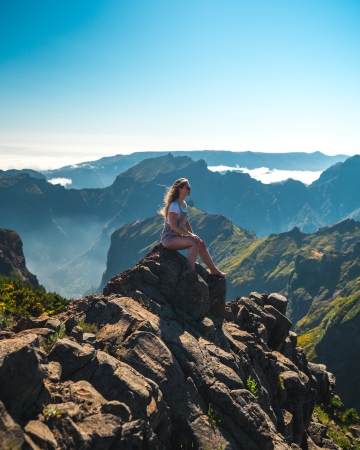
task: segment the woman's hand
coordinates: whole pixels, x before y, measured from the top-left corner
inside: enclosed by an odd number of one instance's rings
[[[197,242],[201,245],[204,245],[204,241],[200,239],[197,235],[193,234],[192,236],[195,240]]]

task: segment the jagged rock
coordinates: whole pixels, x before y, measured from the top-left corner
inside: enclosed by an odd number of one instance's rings
[[[83,336],[83,342],[86,343],[93,345],[96,343],[96,335],[92,333],[84,333]]]
[[[19,235],[14,230],[0,229],[0,274],[4,276],[18,278],[24,283],[30,283],[36,287],[40,287],[38,281],[35,275],[31,274],[26,268],[25,259],[23,252],[23,244]]]
[[[286,315],[287,303],[287,298],[277,293],[272,293],[266,298],[265,303],[266,305],[270,305],[272,306],[285,316]]]
[[[44,377],[44,373],[41,367],[35,350],[32,344],[38,345],[38,341],[37,336],[29,335],[24,338],[19,338],[0,341],[0,399],[14,419],[18,419],[21,414],[29,410],[39,394],[41,389]]]
[[[43,314],[38,317],[33,317],[21,318],[12,328],[11,326],[11,331],[18,333],[18,332],[28,330],[40,328],[45,328],[46,325],[49,319],[50,319],[48,315]]]
[[[39,421],[29,421],[25,428],[25,432],[29,435],[33,442],[41,448],[45,448],[49,450],[55,450],[57,446],[57,443],[55,439],[53,434],[46,424]]]
[[[34,334],[38,336],[39,342],[39,344],[42,344],[46,342],[49,338],[55,334],[55,331],[51,329],[47,328],[31,328],[33,329],[24,330],[17,334],[17,337],[21,337],[25,336],[29,334]]]
[[[78,323],[76,319],[73,315],[71,315],[64,321],[64,325],[67,332],[70,333],[72,329],[76,326],[77,326],[77,322]]]
[[[76,403],[90,403],[93,407],[100,406],[106,403],[106,401],[102,395],[88,382],[84,380],[82,380],[76,383],[75,383],[70,386],[70,398]]]
[[[251,292],[249,296],[250,299],[255,301],[259,306],[264,307],[265,303],[265,297],[262,295],[256,292]]]
[[[210,310],[209,289],[207,284],[195,271],[187,270],[181,274],[176,285],[176,292],[174,297],[169,297],[171,306],[179,309],[187,313],[195,320],[199,319]]]
[[[288,411],[284,409],[279,409],[276,414],[277,420],[277,426],[278,430],[284,437],[286,441],[286,442],[290,443],[292,442],[293,426],[293,415]]]
[[[273,294],[274,302],[265,294],[250,293],[250,297],[239,298],[225,306],[225,280],[211,275],[196,264],[196,272],[187,271],[186,258],[159,245],[134,267],[112,278],[104,290],[104,295],[93,295],[72,302],[56,319],[55,327],[64,322],[68,337],[57,340],[48,356],[39,346],[40,331],[35,335],[31,330],[51,329],[48,324],[15,332],[15,338],[0,340],[0,346],[7,342],[20,342],[34,358],[27,363],[27,372],[40,367],[42,374],[39,391],[33,400],[34,411],[28,410],[29,427],[42,423],[53,435],[57,449],[130,449],[179,450],[183,448],[242,450],[285,450],[317,447],[316,422],[312,421],[314,405],[330,398],[335,386],[335,380],[325,367],[309,364],[303,351],[297,344],[296,335],[290,331],[291,322],[284,316],[284,301]],[[96,325],[99,330],[96,335],[84,334],[81,340],[89,343],[76,343],[77,325],[82,320]],[[36,432],[22,435],[30,447],[36,449]],[[334,448],[332,441],[321,434],[322,448]],[[0,360],[0,394],[3,380],[1,373],[7,361]]]
[[[132,416],[131,417],[131,412],[128,406],[118,401],[114,400],[115,401],[110,401],[102,405],[101,410],[103,413],[108,414],[112,414],[121,418],[123,422],[128,422],[131,420]]]
[[[49,373],[48,377],[50,380],[51,381],[56,383],[60,382],[61,377],[62,373],[62,368],[60,363],[55,361],[50,361],[49,365],[47,367]]]
[[[306,388],[302,381],[301,380],[298,373],[290,371],[286,371],[281,374],[282,377],[285,385],[285,388],[287,391],[296,390],[304,391]]]
[[[145,422],[139,419],[139,420],[131,422],[126,424],[122,427],[121,434],[116,440],[113,445],[113,449],[125,449],[140,450],[144,449],[155,450],[159,448],[158,441],[156,437],[146,424]]]
[[[122,422],[120,418],[114,415],[108,414],[95,414],[85,418],[79,425],[79,429],[90,436],[92,440],[91,445],[91,450],[107,450],[115,440],[117,436],[121,431]]]
[[[90,346],[82,346],[65,338],[56,341],[48,356],[49,361],[55,361],[61,364],[62,370],[62,377],[65,378],[87,364],[90,360],[94,358],[95,354],[95,350]]]
[[[216,329],[213,322],[210,318],[206,317],[205,317],[197,323],[197,328],[199,331],[201,333],[210,341],[214,342],[216,338]]]
[[[53,430],[54,435],[57,442],[60,447],[67,450],[91,450],[91,437],[85,432],[79,429],[79,428],[70,417],[66,416],[59,421],[56,425]]]
[[[74,337],[76,341],[80,344],[83,342],[83,335],[84,333],[82,328],[78,326],[75,326],[71,331],[71,336]]]
[[[49,328],[57,332],[60,330],[61,324],[60,320],[57,319],[53,317],[50,317],[47,321],[45,325],[46,328]]]
[[[270,314],[276,319],[275,325],[271,331],[270,337],[268,343],[269,346],[272,350],[279,351],[282,347],[289,332],[292,325],[291,321],[284,315],[277,310],[277,309],[270,305],[265,305],[265,310]]]
[[[211,275],[203,268],[196,263],[196,272],[187,270],[187,260],[176,251],[164,248],[162,244],[158,244],[135,267],[124,272],[120,275],[112,278],[105,287],[103,293],[106,297],[113,293],[126,295],[136,289],[140,292],[145,299],[147,298],[161,304],[166,303],[188,314],[197,321],[206,312],[210,312],[217,320],[220,327],[224,318],[226,290],[226,283],[224,278]]]
[[[12,418],[7,412],[3,403],[0,400],[0,442],[1,448],[7,449],[10,448],[21,448],[21,447],[25,440],[23,432],[21,428]]]
[[[328,438],[327,431],[327,427],[319,423],[316,423],[312,422],[308,428],[307,431],[311,438],[315,444],[321,447],[323,447],[322,443],[323,439],[327,439]]]

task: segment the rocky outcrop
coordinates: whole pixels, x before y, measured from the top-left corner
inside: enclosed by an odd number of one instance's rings
[[[16,382],[9,382],[6,391],[0,391],[0,399],[7,411],[0,409],[0,434],[2,421],[16,420],[23,428],[16,428],[15,421],[6,436],[7,442],[18,439],[19,446],[32,445],[42,448],[82,449],[180,449],[275,450],[319,448],[313,441],[314,427],[312,415],[315,402],[329,401],[335,386],[334,379],[323,366],[308,363],[286,316],[286,298],[275,294],[269,296],[253,293],[225,305],[226,279],[212,276],[198,264],[194,272],[188,271],[186,259],[177,252],[165,249],[159,244],[134,267],[112,278],[101,295],[93,295],[75,301],[57,316],[67,334],[57,340],[48,354],[40,347],[35,325],[27,330],[12,329],[13,337],[0,339],[0,354],[8,355],[0,361],[0,371],[10,357],[14,368],[21,364],[23,347],[28,349],[27,370],[19,371]],[[96,324],[99,330],[95,339],[77,332],[77,324],[81,321]],[[16,385],[23,385],[23,395],[16,391]],[[45,325],[39,320],[39,327]],[[0,386],[4,377],[0,376]]]
[[[39,286],[36,276],[30,273],[26,268],[25,259],[23,252],[23,244],[19,235],[14,230],[0,229],[0,276],[12,277],[18,279],[24,283],[30,283],[37,287]]]

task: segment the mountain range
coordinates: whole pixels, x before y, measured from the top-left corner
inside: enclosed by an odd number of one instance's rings
[[[88,275],[75,283],[80,289],[61,293],[67,296],[79,296],[86,290],[100,281],[96,280],[105,269],[106,254],[112,232],[127,223],[151,217],[161,204],[167,186],[171,185],[176,178],[187,177],[193,187],[192,198],[197,208],[212,214],[220,214],[233,220],[234,225],[253,231],[261,238],[272,233],[286,232],[297,226],[304,232],[313,232],[320,227],[340,221],[347,217],[357,218],[360,206],[359,190],[360,181],[357,175],[360,168],[360,156],[355,156],[328,169],[317,182],[307,187],[299,181],[289,180],[281,184],[267,185],[251,178],[248,174],[228,172],[224,175],[210,171],[203,160],[193,161],[187,157],[173,157],[171,154],[143,161],[119,175],[111,186],[100,189],[70,189],[22,174],[0,178],[0,206],[2,213],[0,220],[0,227],[16,230],[22,237],[29,266],[47,288],[51,290],[60,285],[73,285],[73,281],[67,279],[67,273],[77,273],[73,268],[81,267],[81,272]]]
[[[200,151],[176,151],[171,153],[176,157],[186,156],[196,160],[203,159],[208,166],[219,166],[238,167],[250,169],[265,167],[269,169],[323,171],[338,162],[344,162],[349,156],[343,155],[328,156],[320,152],[306,153],[302,152],[282,153],[265,153],[248,151],[244,152],[218,151],[212,150],[204,150]],[[66,186],[69,188],[74,188],[78,189],[87,188],[99,188],[108,186],[112,184],[119,173],[121,173],[133,166],[146,159],[159,157],[167,154],[163,152],[137,152],[129,155],[118,155],[110,157],[105,157],[95,161],[86,162],[43,172],[47,179],[58,178],[62,178],[71,179],[72,183]]]

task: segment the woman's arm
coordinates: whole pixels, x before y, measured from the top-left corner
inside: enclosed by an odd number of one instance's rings
[[[180,234],[189,236],[193,236],[193,233],[183,229],[177,226],[177,217],[178,217],[177,213],[173,212],[169,212],[168,216],[169,218],[170,226],[172,230],[177,232]]]
[[[190,224],[189,221],[187,221],[185,226],[186,230],[192,234],[192,236],[196,237],[196,239],[200,244],[204,245],[204,241],[200,239],[197,235],[194,234]]]

